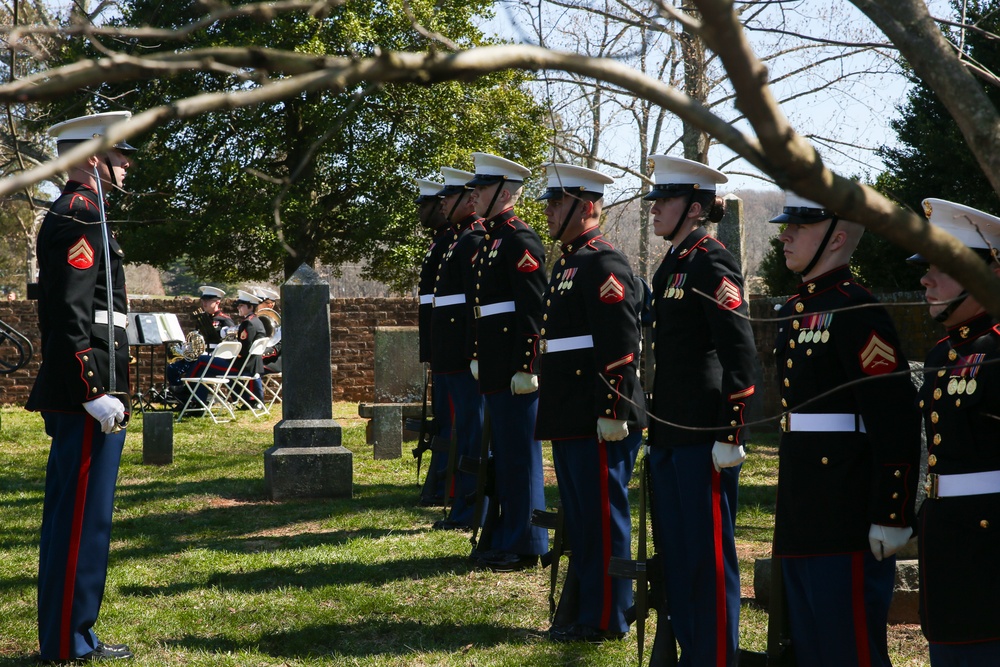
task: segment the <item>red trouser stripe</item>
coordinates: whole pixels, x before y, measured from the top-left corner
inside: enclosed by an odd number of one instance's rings
[[[450,416],[450,421],[452,432],[449,437],[454,439],[455,435],[454,430],[456,429],[455,414],[455,408],[454,401],[450,393],[448,396],[448,405]],[[455,495],[456,481],[457,475],[452,474],[451,488],[446,490],[448,497],[454,499]],[[446,461],[446,465],[449,466],[453,465],[457,466],[457,460],[454,464],[450,461]],[[457,450],[454,455],[458,456]],[[449,447],[449,455],[451,453]]]
[[[93,431],[96,421],[87,417],[84,422],[80,456],[80,464],[77,480],[72,523],[67,557],[63,596],[60,636],[60,659],[65,660],[70,659],[70,641],[72,634],[72,615],[77,567],[90,468]]]
[[[725,667],[727,650],[727,603],[725,569],[722,539],[722,526],[720,474],[712,468],[712,507],[714,564],[715,568],[716,610],[716,666]]]
[[[855,636],[858,662],[859,667],[871,667],[871,659],[868,639],[867,618],[865,603],[864,553],[858,553],[851,556],[852,582],[852,600]]]
[[[598,440],[599,476],[599,483],[601,508],[600,508],[602,544],[602,571],[603,575],[602,596],[602,603],[600,629],[607,630],[610,624],[610,619],[612,608],[612,579],[607,573],[611,555],[612,540],[611,535],[611,528],[610,505],[608,491],[608,482],[609,476],[606,443],[602,440]]]

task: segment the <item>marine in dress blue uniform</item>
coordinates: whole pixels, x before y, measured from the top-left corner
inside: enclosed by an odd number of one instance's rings
[[[25,409],[42,412],[47,434],[52,438],[46,476],[39,557],[38,608],[40,659],[62,662],[79,658],[131,658],[128,647],[101,643],[93,629],[102,603],[107,571],[114,492],[126,432],[118,428],[128,408],[110,394],[110,350],[116,356],[115,391],[129,393],[126,291],[122,249],[109,234],[111,294],[107,293],[106,249],[103,243],[101,205],[96,188],[120,187],[134,148],[122,142],[109,151],[71,169],[68,182],[42,223],[36,245],[39,269],[39,326],[41,333],[42,363]],[[87,139],[104,134],[109,126],[129,120],[129,112],[113,112],[69,120],[50,128],[60,153]],[[108,320],[114,324],[113,348],[108,333]]]
[[[716,194],[717,185],[729,180],[720,172],[698,162],[658,154],[650,157],[654,186],[644,198],[652,201],[653,232],[672,244],[655,273],[652,286],[654,315],[652,351],[656,360],[651,405],[649,465],[653,540],[663,568],[663,581],[674,632],[680,648],[680,664],[691,667],[736,665],[737,657],[740,585],[734,534],[739,473],[744,457],[745,413],[756,391],[756,349],[747,315],[743,277],[738,264],[722,243],[708,235],[702,224],[720,220],[725,207]],[[657,633],[650,664],[656,665],[662,659],[667,633]],[[650,604],[665,613],[658,600]]]
[[[599,641],[622,637],[629,627],[624,614],[633,603],[631,581],[608,576],[610,557],[631,558],[631,534],[628,488],[645,424],[645,400],[639,379],[640,337],[639,319],[644,293],[633,274],[626,257],[604,238],[599,227],[604,187],[614,181],[600,172],[572,165],[548,163],[548,190],[538,199],[547,201],[546,214],[551,238],[561,241],[562,254],[554,266],[546,295],[540,346],[538,411],[535,437],[551,441],[565,528],[571,555],[562,599],[576,602],[562,604],[549,634],[553,641]]]
[[[265,333],[271,338],[262,356],[263,374],[280,373],[282,369],[282,359],[281,355],[282,345],[282,332],[280,323],[275,323],[273,318],[265,316],[258,315],[265,326]],[[251,292],[261,300],[257,310],[268,309],[277,312],[276,303],[280,296],[276,291],[263,287],[257,287]]]
[[[932,264],[922,280],[932,317],[945,325],[948,334],[928,353],[919,401],[923,413],[928,449],[927,497],[918,514],[918,537],[920,564],[920,610],[922,631],[929,642],[931,667],[986,667],[1000,664],[1000,580],[994,575],[1000,544],[1000,424],[995,417],[1000,412],[1000,325],[958,282]],[[952,234],[986,260],[996,274],[1000,275],[996,249],[1000,247],[1000,218],[963,205],[937,199],[922,202],[930,223]],[[910,260],[927,263],[917,254]]]
[[[484,153],[473,153],[476,176],[468,183],[475,188],[474,199],[477,213],[485,218],[485,231],[474,259],[475,275],[474,307],[476,318],[476,344],[470,364],[490,412],[495,489],[491,510],[498,518],[489,543],[472,555],[483,565],[497,571],[508,571],[536,565],[539,555],[547,550],[548,534],[543,528],[530,525],[532,510],[545,508],[541,444],[533,435],[537,409],[537,356],[546,281],[544,267],[544,250],[539,236],[515,214],[513,208],[521,192],[523,180],[531,174],[527,168],[501,157]]]
[[[418,286],[418,315],[419,361],[430,364],[432,357],[432,319],[435,281],[442,257],[446,250],[452,235],[441,206],[441,198],[438,194],[443,187],[443,183],[415,178],[419,193],[415,201],[418,205],[418,217],[421,225],[432,231],[432,240],[422,261]],[[445,494],[447,451],[441,451],[435,447],[431,452],[431,459],[420,496],[420,504],[426,506],[443,505]],[[437,436],[447,438],[451,428],[450,415],[445,388],[434,383],[432,390],[433,417]]]
[[[255,341],[267,337],[266,329],[262,319],[256,315],[256,309],[262,298],[239,289],[236,305],[242,319],[236,333],[236,337],[242,346],[233,368],[237,371],[243,369],[243,375],[250,376],[254,378],[250,384],[253,400],[248,399],[252,404],[255,399],[258,405],[263,405],[263,387],[261,377],[263,370],[263,360],[262,355],[252,358],[248,361],[250,349]]]
[[[864,228],[790,192],[783,213],[770,222],[786,224],[780,235],[788,267],[803,277],[798,292],[781,309],[775,353],[783,414],[773,555],[781,560],[791,636],[798,664],[837,667],[868,665],[889,667],[885,626],[894,583],[895,553],[911,536],[920,451],[919,426],[915,394],[895,328],[882,307],[855,307],[877,303],[875,298],[856,282],[847,265]]]
[[[446,397],[447,422],[456,432],[456,461],[452,462],[454,477],[450,512],[447,519],[434,523],[436,529],[466,529],[482,523],[482,517],[473,517],[476,476],[457,470],[457,461],[463,456],[478,458],[481,444],[484,412],[484,402],[469,366],[473,350],[468,342],[474,340],[472,299],[467,294],[475,289],[472,261],[485,230],[471,200],[472,188],[465,184],[475,176],[471,172],[445,167],[440,170],[445,185],[437,194],[442,197],[442,209],[449,223],[446,248],[441,258],[435,282],[432,318],[431,365],[435,387],[441,386]],[[450,438],[450,432],[440,435]]]

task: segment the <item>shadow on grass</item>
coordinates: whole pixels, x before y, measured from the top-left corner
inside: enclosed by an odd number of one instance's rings
[[[375,587],[396,581],[430,578],[441,575],[464,576],[475,569],[471,561],[465,556],[454,556],[423,558],[409,558],[399,561],[382,561],[370,564],[353,562],[341,563],[325,563],[304,567],[300,564],[284,567],[271,567],[245,572],[228,572],[216,573],[203,580],[173,583],[161,586],[123,586],[119,588],[120,594],[140,597],[161,596],[173,596],[207,588],[217,588],[227,591],[257,593],[289,588],[307,590],[334,586],[341,587],[359,584]]]
[[[337,658],[360,657],[378,655],[394,657],[421,652],[459,652],[471,645],[478,649],[485,649],[504,644],[519,644],[532,643],[543,636],[536,630],[487,624],[456,625],[451,623],[428,624],[411,621],[395,621],[367,618],[355,624],[329,624],[312,626],[269,635],[248,641],[238,641],[223,637],[210,638],[193,636],[161,640],[166,647],[217,653],[255,652],[286,659],[324,658],[340,665]]]

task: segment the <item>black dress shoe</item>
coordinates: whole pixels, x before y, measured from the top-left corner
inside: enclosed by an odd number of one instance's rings
[[[99,641],[95,650],[77,659],[79,661],[92,661],[122,659],[131,659],[133,655],[128,646],[123,644],[106,644]]]
[[[479,560],[479,564],[495,572],[512,572],[534,567],[538,564],[538,556],[533,554],[523,555],[502,552],[498,552],[490,558],[483,557]]]
[[[437,530],[442,530],[463,531],[470,530],[470,527],[460,522],[445,519],[436,521],[432,525],[432,529]]]
[[[615,641],[623,639],[626,633],[599,629],[584,625],[576,624],[567,629],[554,632],[555,628],[550,629],[550,640],[557,642],[585,642],[593,644],[601,644],[607,641]]]

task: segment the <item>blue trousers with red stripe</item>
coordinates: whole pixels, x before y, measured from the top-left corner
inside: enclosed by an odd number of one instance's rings
[[[611,556],[631,558],[631,531],[628,489],[642,435],[638,431],[617,442],[599,442],[596,437],[553,441],[553,461],[557,477],[566,533],[570,547],[578,603],[576,620],[562,619],[569,624],[573,623],[611,632],[626,632],[628,627],[623,614],[633,603],[632,584],[630,580],[610,577],[606,574]],[[574,594],[564,590],[563,595]]]
[[[44,660],[63,660],[83,656],[95,649],[98,641],[92,629],[98,615],[105,588],[115,487],[126,431],[108,435],[102,433],[98,422],[87,414],[43,412],[46,432],[52,439],[46,474],[39,557],[38,598],[38,614],[40,657]]]
[[[781,560],[792,641],[798,667],[890,667],[887,645],[886,627],[895,579],[895,555],[878,562],[867,548],[862,552],[826,556],[786,557]]]
[[[489,409],[492,432],[492,450],[495,475],[495,495],[490,499],[499,515],[492,537],[490,548],[507,553],[522,555],[542,555],[548,549],[548,535],[546,529],[530,525],[530,520],[533,509],[545,509],[541,443],[533,437],[537,412],[538,392],[516,396],[507,390],[484,395]]]
[[[931,667],[995,667],[1000,664],[1000,641],[988,641],[971,644],[952,644],[930,643],[929,648]]]
[[[734,537],[739,473],[740,466],[715,471],[711,455],[713,442],[677,447],[650,447],[649,461],[651,508],[654,542],[663,564],[665,589],[674,631],[680,650],[679,664],[683,667],[733,667],[737,660],[740,589],[739,570]]]
[[[427,472],[420,496],[422,502],[434,503],[443,502],[445,488],[447,461],[447,451],[431,451]],[[442,376],[435,375],[432,387],[432,401],[434,421],[437,431],[435,435],[442,441],[447,442],[450,437],[453,421],[452,410],[450,405],[446,383],[438,380]]]
[[[478,384],[468,369],[460,373],[434,375],[435,387],[440,383],[444,387],[448,402],[451,426],[457,430],[456,449],[456,456],[453,485],[451,491],[453,495],[449,520],[471,527],[473,523],[474,497],[476,490],[477,479],[475,475],[459,472],[457,468],[458,460],[463,456],[478,458],[481,450],[484,410],[484,399],[478,392]],[[483,517],[479,517],[477,525],[481,524]]]

